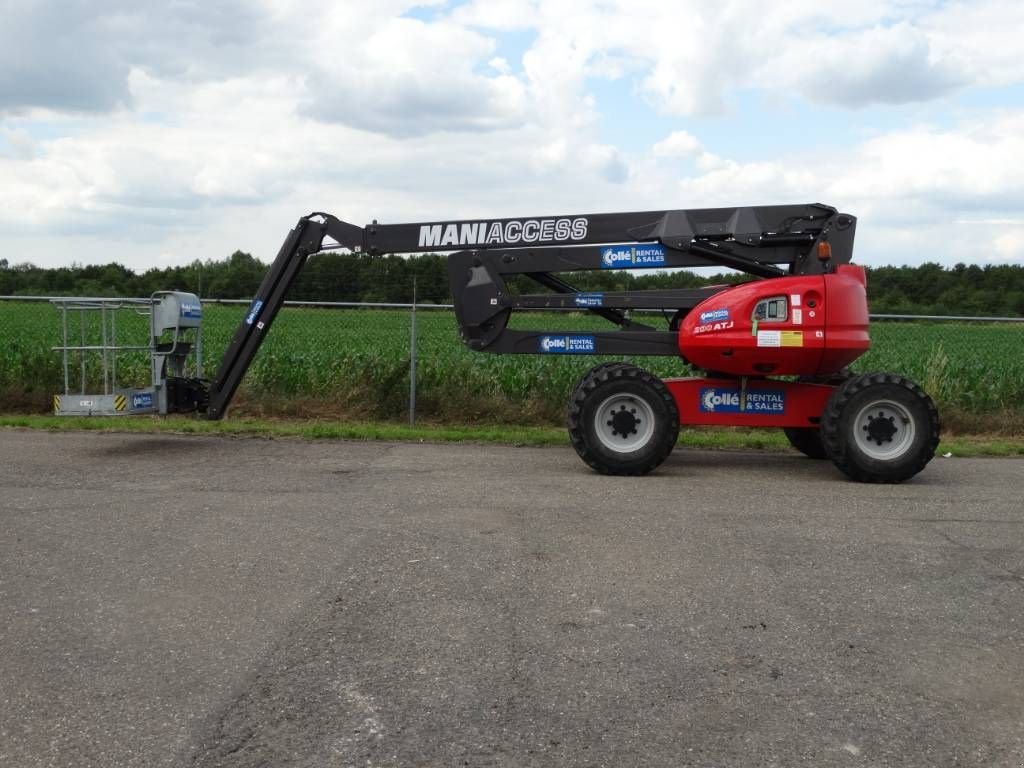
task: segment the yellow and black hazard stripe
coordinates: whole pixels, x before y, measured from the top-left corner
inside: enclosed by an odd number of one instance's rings
[[[125,395],[116,395],[114,401],[116,411],[124,411],[126,407],[127,403],[127,399]]]
[[[57,414],[60,412],[61,401],[61,397],[55,394],[53,398],[53,403],[54,413]]]

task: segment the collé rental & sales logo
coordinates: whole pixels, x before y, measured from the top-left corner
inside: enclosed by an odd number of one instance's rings
[[[180,316],[188,318],[201,318],[201,305],[189,302],[182,302],[180,306]]]
[[[740,394],[739,390],[712,387],[700,389],[700,411],[711,413],[738,413],[743,412],[765,414],[783,414],[785,410],[785,391],[770,389],[749,389],[746,393],[744,408],[740,407]]]
[[[590,335],[546,335],[539,337],[538,348],[541,353],[552,354],[592,354],[596,352],[596,344],[595,337]]]
[[[704,324],[728,321],[730,318],[730,310],[727,308],[721,308],[701,312],[699,316],[699,323]]]
[[[150,408],[153,407],[153,394],[149,392],[143,392],[141,393],[134,393],[132,396],[131,405],[132,409]]]
[[[579,307],[603,307],[603,293],[578,293],[575,298],[575,305]]]
[[[601,248],[601,268],[606,269],[638,268],[645,267],[659,267],[665,265],[665,247],[659,244],[643,244],[639,245],[626,245]]]
[[[245,321],[247,325],[252,325],[252,324],[258,316],[263,304],[262,299],[256,298],[253,302]]]

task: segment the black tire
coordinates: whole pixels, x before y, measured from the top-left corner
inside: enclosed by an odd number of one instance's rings
[[[582,378],[572,394],[568,409],[568,431],[573,446],[585,463],[600,473],[612,475],[645,475],[664,461],[674,448],[679,433],[679,416],[675,401],[663,382],[644,369],[625,363],[614,363],[595,367]]]
[[[913,477],[923,469],[933,457],[939,441],[940,423],[937,409],[931,398],[913,381],[891,373],[873,373],[852,377],[833,393],[822,416],[821,433],[825,447],[837,467],[852,480],[873,483],[898,483]]]
[[[829,454],[822,440],[820,429],[812,427],[805,428],[784,428],[783,430],[791,446],[808,457],[815,460],[828,459]]]
[[[612,361],[608,362],[603,362],[593,366],[582,376],[577,384],[575,389],[578,389],[589,376],[597,375],[600,372],[621,366],[629,365],[631,364],[621,361]]]
[[[783,430],[791,446],[811,459],[822,460],[830,458],[827,448],[824,443],[819,427],[790,427]],[[807,383],[828,384],[838,386],[844,384],[853,374],[845,368],[840,371],[824,376],[801,376],[796,380],[801,383]]]

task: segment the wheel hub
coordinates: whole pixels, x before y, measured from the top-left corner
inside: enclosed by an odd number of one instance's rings
[[[629,393],[617,393],[603,400],[594,412],[592,424],[596,437],[605,448],[616,453],[624,454],[639,450],[648,444],[654,435],[655,415],[650,403],[643,397]]]
[[[895,416],[891,415],[887,415],[884,411],[879,411],[877,415],[869,415],[867,424],[863,425],[862,429],[867,432],[868,439],[874,442],[879,446],[891,442],[898,429],[895,424]]]
[[[617,435],[624,438],[637,433],[637,427],[641,424],[641,420],[636,417],[636,407],[627,410],[626,405],[622,404],[619,409],[612,414],[612,418],[607,421],[607,426],[611,427],[611,432],[613,436]]]
[[[913,444],[918,428],[911,413],[903,404],[887,398],[880,398],[868,403],[858,411],[851,425],[854,433],[853,438],[858,447],[869,458],[882,461],[896,460],[906,454]]]

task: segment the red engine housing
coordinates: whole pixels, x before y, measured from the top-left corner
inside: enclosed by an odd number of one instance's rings
[[[831,274],[776,278],[739,285],[712,296],[689,312],[680,326],[678,340],[680,354],[694,366],[709,371],[740,376],[825,375],[839,371],[870,348],[865,272],[861,266],[844,264]]]

